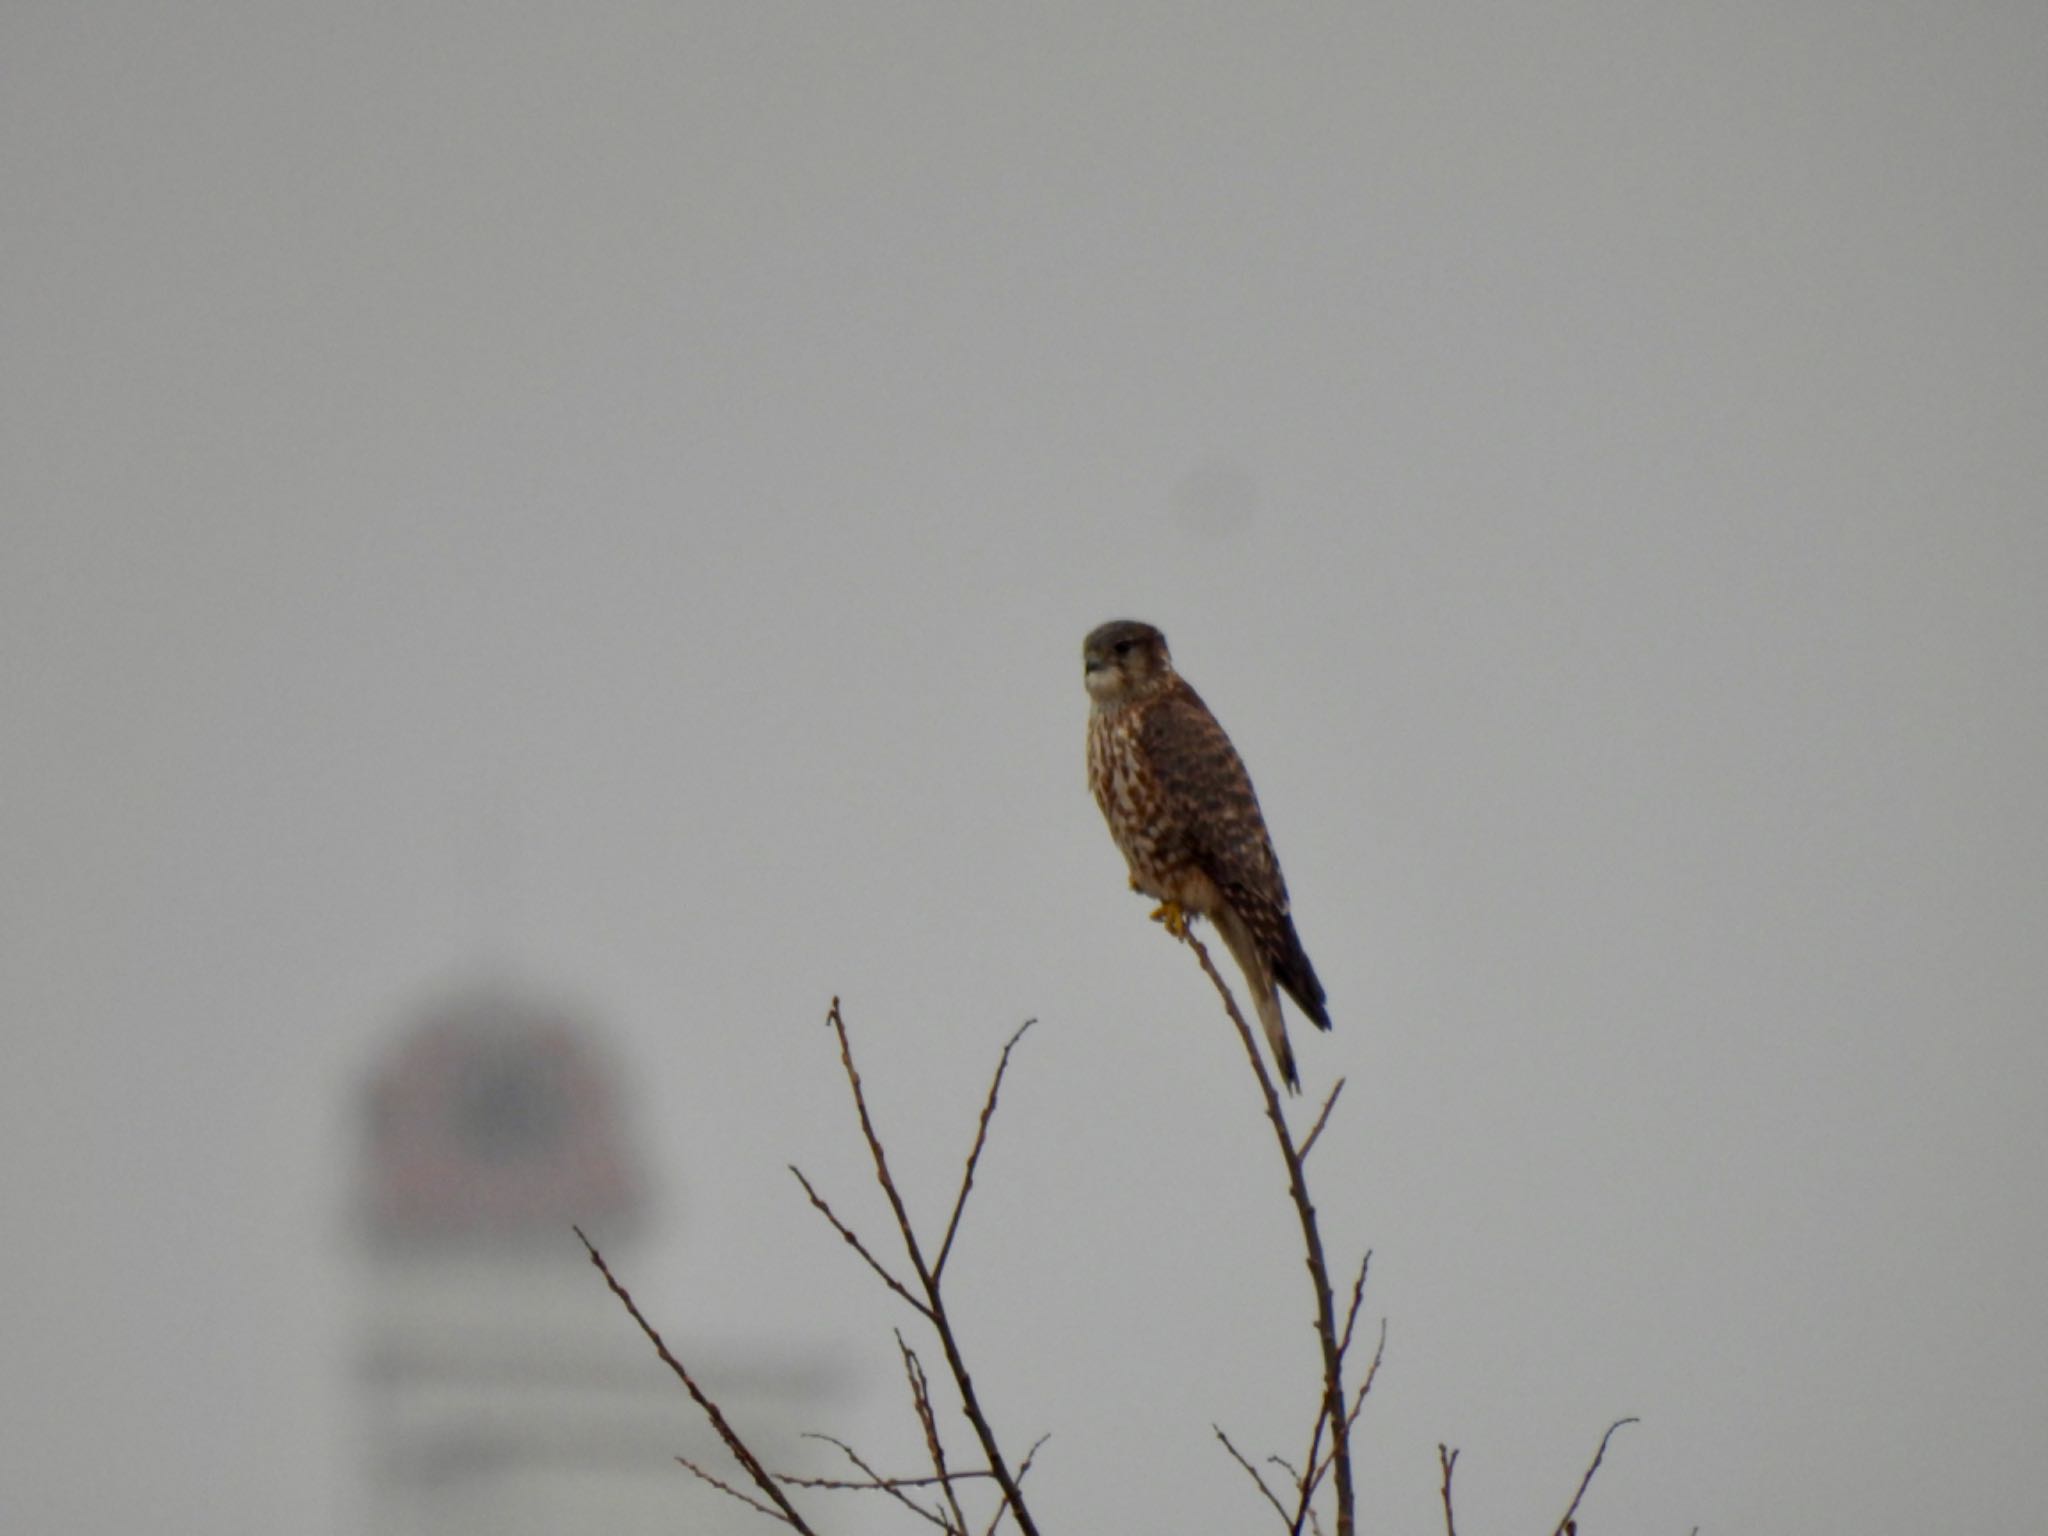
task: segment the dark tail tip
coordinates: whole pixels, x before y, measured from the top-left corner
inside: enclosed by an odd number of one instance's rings
[[[1274,966],[1275,979],[1295,1002],[1303,1013],[1319,1030],[1328,1031],[1332,1028],[1323,987],[1298,939],[1289,931],[1290,944],[1281,964]]]
[[[1320,1030],[1327,1032],[1333,1028],[1320,985],[1298,987],[1288,982],[1282,982],[1305,1016]]]

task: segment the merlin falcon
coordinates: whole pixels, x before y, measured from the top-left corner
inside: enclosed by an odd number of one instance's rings
[[[1092,702],[1086,741],[1089,785],[1130,871],[1131,886],[1161,903],[1153,915],[1179,936],[1189,916],[1211,918],[1244,975],[1277,1066],[1289,1090],[1299,1092],[1299,1079],[1281,1011],[1282,988],[1320,1030],[1331,1028],[1322,988],[1294,927],[1285,883],[1247,771],[1222,727],[1192,687],[1174,669],[1163,633],[1147,623],[1118,619],[1093,629],[1083,644],[1084,682]]]

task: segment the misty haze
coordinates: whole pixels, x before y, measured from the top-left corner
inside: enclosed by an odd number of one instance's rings
[[[222,4],[11,6],[0,19],[0,832],[2,1525],[16,1532],[772,1531],[672,1459],[738,1473],[577,1244],[581,1223],[665,1335],[778,1466],[830,1468],[825,1430],[902,1469],[924,1458],[891,1328],[919,1323],[809,1207],[792,1162],[871,1237],[891,1235],[825,1015],[837,996],[908,1203],[941,1228],[998,1054],[1026,1018],[945,1285],[979,1387],[1029,1478],[1047,1532],[1241,1532],[1280,1526],[1218,1441],[1299,1450],[1321,1369],[1295,1214],[1244,1049],[1191,955],[1150,921],[1085,782],[1082,637],[1109,618],[1156,623],[1249,765],[1334,1028],[1290,1016],[1303,1122],[1346,1080],[1311,1170],[1339,1281],[1373,1250],[1361,1327],[1388,1342],[1355,1438],[1362,1530],[1441,1531],[1438,1443],[1456,1446],[1461,1531],[1550,1530],[1607,1425],[1627,1415],[1577,1516],[1597,1533],[2015,1532],[2048,1507],[2048,1112],[2048,10],[2039,5],[815,5]],[[885,1498],[811,1495],[830,1531],[915,1529]]]

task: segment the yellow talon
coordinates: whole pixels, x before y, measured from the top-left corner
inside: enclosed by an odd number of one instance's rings
[[[1170,934],[1179,939],[1185,939],[1188,930],[1186,913],[1177,901],[1167,900],[1159,905],[1150,915],[1151,919],[1162,923]]]

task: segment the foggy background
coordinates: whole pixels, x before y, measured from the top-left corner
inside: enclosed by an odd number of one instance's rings
[[[11,1531],[358,1531],[366,1521],[353,1360],[361,1082],[410,1017],[448,989],[491,978],[574,1000],[615,1049],[664,1220],[621,1267],[679,1349],[814,1349],[867,1386],[805,1418],[905,1465],[916,1459],[887,1329],[908,1319],[802,1202],[791,1160],[878,1236],[880,1215],[821,1017],[839,993],[914,1198],[937,1223],[1000,1042],[1030,1015],[954,1272],[976,1382],[1016,1448],[1051,1430],[1031,1486],[1048,1530],[1254,1531],[1271,1517],[1210,1435],[1292,1454],[1318,1389],[1297,1235],[1237,1043],[1190,959],[1149,926],[1083,785],[1080,636],[1113,615],[1156,621],[1249,760],[1337,1026],[1294,1030],[1311,1099],[1351,1079],[1314,1171],[1336,1262],[1376,1250],[1366,1312],[1390,1342],[1358,1439],[1370,1529],[1438,1529],[1436,1443],[1459,1445],[1460,1520],[1470,1531],[1549,1528],[1608,1421],[1632,1413],[1581,1513],[1587,1531],[2007,1531],[2039,1516],[2048,1412],[2048,1113],[2048,622],[2048,13],[2037,4],[1376,5],[43,5],[0,12],[0,781],[4,781],[0,1499]],[[743,1514],[669,1467],[677,1529]],[[900,1529],[882,1510],[823,1505],[835,1528]]]

